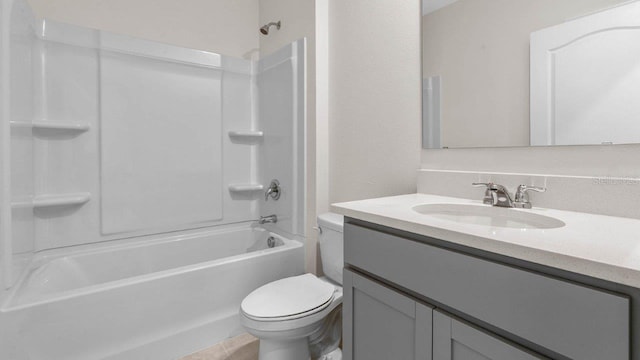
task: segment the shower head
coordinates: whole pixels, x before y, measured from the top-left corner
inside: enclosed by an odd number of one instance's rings
[[[281,27],[281,21],[277,21],[279,22],[271,22],[265,25],[260,28],[260,32],[264,35],[268,35],[269,34],[269,30],[271,26],[276,26],[276,30],[277,28],[279,30]]]

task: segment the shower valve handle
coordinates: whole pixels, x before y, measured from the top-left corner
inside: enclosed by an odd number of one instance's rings
[[[268,201],[270,197],[275,200],[279,199],[281,194],[281,190],[279,181],[277,179],[273,179],[275,180],[272,180],[269,187],[265,193],[265,201]]]

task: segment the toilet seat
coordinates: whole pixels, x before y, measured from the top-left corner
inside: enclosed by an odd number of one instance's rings
[[[255,321],[281,321],[297,319],[315,314],[327,308],[334,300],[335,286],[319,279],[314,274],[306,274],[298,276],[282,279],[265,285],[253,291],[241,302],[241,310],[244,316]]]

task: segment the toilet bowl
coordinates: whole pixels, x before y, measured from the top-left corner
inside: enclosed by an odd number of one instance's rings
[[[325,279],[321,279],[312,274],[305,274],[300,276],[287,278],[270,283],[256,290],[244,299],[241,306],[241,323],[249,333],[260,339],[260,360],[305,360],[310,358],[309,337],[320,331],[326,325],[325,320],[335,309],[339,311],[342,303],[342,288]],[[327,326],[341,326],[338,321]],[[334,349],[324,349],[328,351]]]
[[[342,216],[330,213],[318,216],[320,232],[319,239],[323,269],[327,277],[319,278],[312,274],[306,274],[278,280],[265,285],[253,291],[241,302],[240,313],[241,323],[249,333],[260,339],[259,360],[305,360],[312,358],[341,360],[341,353],[338,347],[341,336],[342,274],[343,261]]]

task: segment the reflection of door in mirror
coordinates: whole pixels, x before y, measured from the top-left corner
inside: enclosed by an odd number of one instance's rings
[[[636,1],[608,10],[568,22],[533,33],[531,39],[531,145],[615,144],[640,142],[640,2]]]

